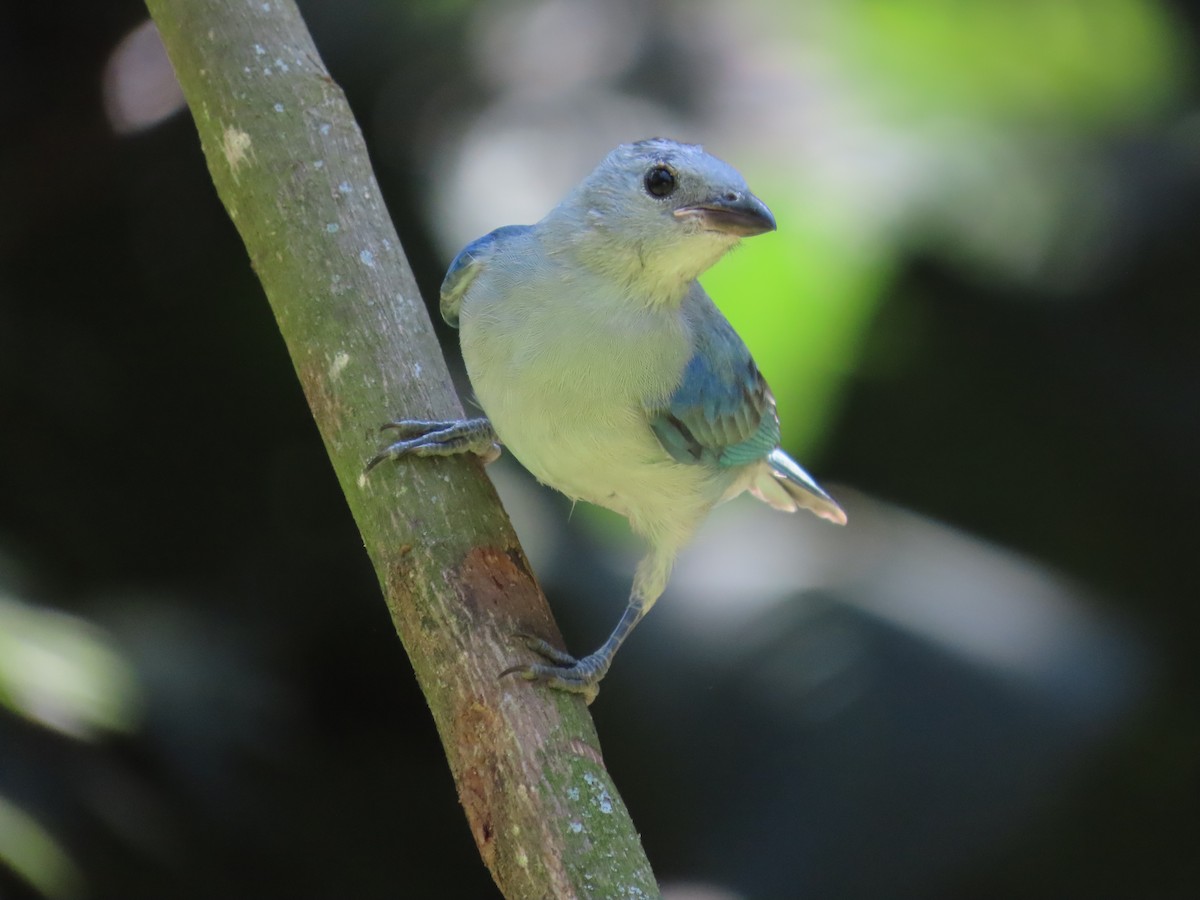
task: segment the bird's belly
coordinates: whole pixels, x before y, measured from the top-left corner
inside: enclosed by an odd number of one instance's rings
[[[475,394],[502,442],[537,479],[573,498],[595,503],[627,516],[636,530],[644,532],[669,519],[701,515],[722,496],[724,475],[707,466],[679,464],[665,451],[651,429],[647,410],[666,405],[691,352],[689,337],[678,314],[668,309],[630,309],[595,299],[600,289],[593,285],[578,286],[578,293],[593,295],[593,303],[582,309],[561,302],[560,296],[526,284],[521,304],[473,295],[463,309],[461,340],[463,355]]]
[[[582,408],[547,399],[544,390],[536,394],[542,402],[531,403],[484,390],[478,394],[503,444],[540,481],[573,498],[600,505],[627,517],[637,532],[651,533],[698,520],[719,500],[726,487],[724,474],[705,466],[680,464],[669,456],[658,441],[641,409],[604,403]]]
[[[539,480],[575,499],[583,499],[626,514],[627,498],[671,461],[641,416],[633,410],[622,410],[609,404],[580,408],[578,399],[556,403],[544,390],[535,392],[535,402],[507,397],[480,397],[502,442]]]

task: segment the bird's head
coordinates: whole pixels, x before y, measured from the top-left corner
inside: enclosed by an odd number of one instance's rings
[[[572,241],[584,260],[630,282],[644,284],[654,292],[681,296],[690,282],[716,262],[742,238],[775,230],[776,223],[768,207],[750,191],[743,177],[728,164],[704,152],[700,146],[682,144],[664,139],[651,139],[621,146],[613,150],[549,218],[560,216],[564,227],[576,229]]]

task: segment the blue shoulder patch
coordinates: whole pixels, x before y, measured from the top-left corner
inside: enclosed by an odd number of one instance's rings
[[[445,322],[457,328],[461,301],[471,283],[481,270],[487,259],[504,241],[532,231],[533,225],[510,225],[498,228],[471,242],[458,253],[451,263],[441,285],[440,294],[440,309]]]

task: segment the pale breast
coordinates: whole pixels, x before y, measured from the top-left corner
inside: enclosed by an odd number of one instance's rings
[[[463,354],[476,396],[506,447],[540,480],[570,496],[604,506],[630,517],[636,527],[695,506],[699,515],[725,490],[718,476],[704,467],[678,464],[668,456],[649,427],[645,408],[666,403],[691,352],[687,324],[677,310],[639,306],[611,293],[604,283],[574,275],[530,282],[496,278],[474,287],[462,305],[461,332]]]

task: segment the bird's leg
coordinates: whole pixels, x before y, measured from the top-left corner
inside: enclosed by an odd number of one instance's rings
[[[528,634],[516,635],[528,648],[544,658],[547,662],[513,666],[503,671],[499,677],[514,674],[526,680],[544,683],[553,688],[583,695],[589,705],[598,694],[600,681],[608,671],[620,646],[653,605],[665,587],[674,557],[674,549],[656,548],[638,565],[630,598],[623,615],[612,632],[598,650],[578,660],[542,639]]]
[[[632,597],[622,617],[609,637],[598,650],[580,659],[576,659],[540,638],[525,634],[517,635],[528,648],[544,658],[548,662],[514,666],[502,671],[501,676],[515,674],[527,680],[542,682],[553,688],[583,695],[590,705],[599,691],[599,682],[608,671],[617,650],[645,613],[647,607],[636,597]]]
[[[497,437],[488,419],[482,418],[445,421],[401,420],[385,424],[381,430],[395,430],[399,439],[384,448],[366,464],[367,472],[385,460],[396,460],[406,456],[448,456],[466,453],[473,453],[481,457],[485,463],[493,461],[501,454]]]

